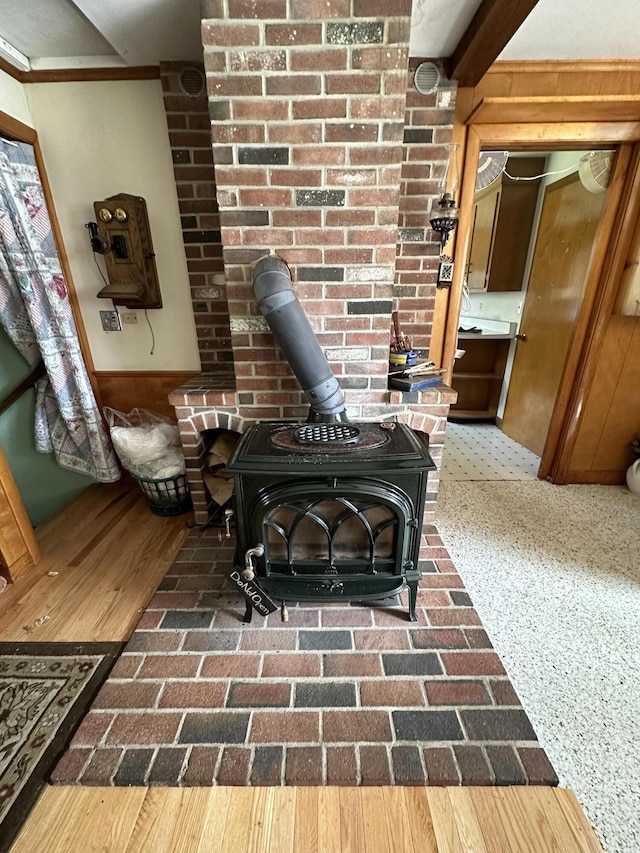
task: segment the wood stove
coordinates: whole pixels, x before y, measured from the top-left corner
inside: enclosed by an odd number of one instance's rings
[[[418,562],[428,472],[436,468],[428,452],[428,436],[399,423],[291,424],[280,422],[262,422],[245,433],[227,467],[233,475],[238,568],[248,579],[255,573],[262,589],[276,601],[372,601],[389,598],[409,588],[409,619],[415,622],[417,589],[421,574]]]
[[[242,438],[226,468],[234,475],[234,509],[238,547],[236,562],[238,575],[249,584],[257,575],[261,589],[274,599],[300,601],[372,601],[390,598],[409,588],[409,619],[416,621],[417,586],[421,575],[418,563],[428,472],[436,468],[428,452],[428,437],[397,423],[349,423],[343,393],[293,291],[289,269],[282,259],[273,254],[260,259],[253,270],[253,284],[259,308],[267,321],[311,405],[306,424],[266,422],[253,426]],[[245,621],[250,619],[252,609],[248,603]]]

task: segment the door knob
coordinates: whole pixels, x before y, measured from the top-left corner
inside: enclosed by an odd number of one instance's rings
[[[519,333],[515,335],[515,339],[521,341],[526,341],[527,339],[527,335],[523,333]]]

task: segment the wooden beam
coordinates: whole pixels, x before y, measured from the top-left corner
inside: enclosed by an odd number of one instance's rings
[[[623,122],[640,120],[640,95],[600,95],[596,98],[589,96],[562,95],[549,97],[545,96],[484,97],[466,120],[470,124],[501,124],[571,122]]]
[[[446,70],[450,79],[456,79],[461,87],[476,86],[499,55],[523,22],[537,4],[538,0],[483,0],[475,15],[450,59],[446,63]]]
[[[129,80],[147,80],[160,78],[159,66],[133,66],[129,67],[61,69],[42,69],[23,73],[21,80],[24,84],[39,83],[76,82],[116,81]]]

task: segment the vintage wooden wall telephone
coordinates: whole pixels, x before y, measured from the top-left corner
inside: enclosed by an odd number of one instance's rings
[[[97,221],[86,223],[86,227],[89,231],[92,251],[104,255],[109,283],[98,292],[98,297],[111,299],[116,304],[131,308],[162,308],[162,303],[145,201],[142,197],[121,193],[93,203]]]

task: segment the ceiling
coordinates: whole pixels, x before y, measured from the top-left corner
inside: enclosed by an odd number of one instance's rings
[[[0,21],[0,55],[24,68],[45,69],[155,65],[162,60],[199,60],[202,54],[199,30],[200,0],[40,0],[2,0],[2,17]],[[640,41],[638,37],[638,0],[540,0],[501,55],[500,60],[640,59]],[[411,55],[426,58],[451,56],[482,0],[414,0],[411,39]]]
[[[638,37],[640,15],[638,0],[540,0],[499,57],[500,60],[585,60],[640,59],[640,41]],[[428,58],[451,56],[482,0],[413,0],[413,11],[410,55]]]

